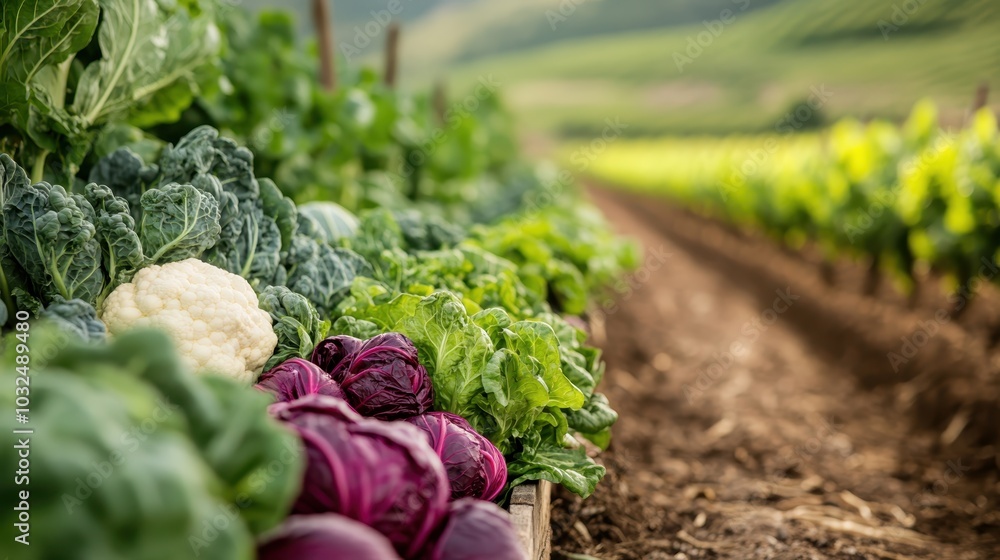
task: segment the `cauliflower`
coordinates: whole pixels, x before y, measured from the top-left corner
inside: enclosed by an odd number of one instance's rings
[[[191,257],[179,262],[143,268],[136,274],[131,282],[120,285],[104,301],[100,317],[111,335],[117,335],[133,327],[155,327],[167,331],[175,342],[184,363],[196,371],[209,371],[229,376],[249,385],[254,381],[273,352],[277,342],[269,314],[258,308],[258,299],[253,289],[244,278]]]

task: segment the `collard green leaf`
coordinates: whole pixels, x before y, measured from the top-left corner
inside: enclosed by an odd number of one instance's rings
[[[81,195],[67,193],[61,186],[41,182],[15,191],[4,206],[4,232],[10,252],[25,271],[31,283],[46,303],[58,295],[67,300],[78,299],[94,304],[104,284],[104,275],[101,265],[101,248],[94,223],[96,218],[93,208]]]
[[[186,9],[166,9],[167,5],[151,0],[99,0],[103,18],[98,30],[98,41],[103,57],[87,66],[77,85],[72,111],[90,124],[102,123],[113,117],[127,116],[130,111],[139,111],[133,117],[148,125],[179,116],[179,106],[190,103],[190,86],[186,89],[188,96],[182,103],[162,104],[151,103],[154,97],[165,92],[176,98],[184,92],[172,87],[179,82],[194,81],[194,75],[218,50],[220,42],[218,30],[209,18],[191,18]],[[155,106],[159,115],[141,109],[143,103]]]
[[[218,242],[220,230],[218,205],[214,198],[191,185],[168,184],[145,192],[141,199],[143,211],[139,236],[150,263],[169,263],[199,256]]]
[[[2,24],[0,28],[0,78],[22,84],[29,84],[41,68],[61,62],[87,45],[97,24],[99,8],[96,0],[6,0],[2,7]]]

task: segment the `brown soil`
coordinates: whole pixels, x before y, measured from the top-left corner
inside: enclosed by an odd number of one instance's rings
[[[1000,558],[1000,385],[996,353],[982,327],[996,313],[986,297],[968,325],[934,317],[945,299],[929,295],[912,307],[883,289],[876,298],[863,296],[852,282],[863,275],[863,266],[845,264],[833,286],[824,283],[808,255],[790,254],[766,240],[687,214],[658,201],[595,190],[594,198],[621,232],[638,238],[647,250],[647,266],[630,277],[632,287],[604,317],[608,371],[604,388],[621,415],[612,448],[601,457],[609,474],[588,501],[558,491],[552,510],[555,558],[651,559],[686,558],[778,559],[987,559]],[[906,362],[893,367],[891,352]]]

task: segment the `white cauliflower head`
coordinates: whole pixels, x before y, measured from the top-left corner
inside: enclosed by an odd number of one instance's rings
[[[155,327],[167,331],[172,337],[185,364],[194,370],[219,373],[249,384],[254,381],[273,352],[277,342],[269,314],[258,307],[258,299],[253,289],[244,278],[191,257],[183,261],[143,268],[136,274],[131,282],[120,285],[105,299],[100,317],[112,336],[134,327]]]

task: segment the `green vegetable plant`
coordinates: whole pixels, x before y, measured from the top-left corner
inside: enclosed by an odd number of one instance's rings
[[[177,119],[199,90],[199,84],[211,74],[220,44],[220,35],[209,12],[195,2],[170,3],[153,0],[11,0],[3,3],[0,29],[0,127],[11,127],[16,133],[3,138],[0,151],[12,151],[17,159],[29,165],[33,182],[47,179],[70,186],[103,127],[116,123],[144,126]]]
[[[303,464],[297,438],[267,415],[268,397],[224,378],[199,377],[182,367],[169,339],[161,333],[143,330],[124,334],[112,343],[74,343],[45,320],[33,325],[27,342],[31,349],[31,424],[41,436],[30,436],[31,528],[30,546],[18,546],[15,558],[26,560],[65,557],[71,541],[74,557],[114,560],[157,560],[165,558],[201,558],[248,560],[254,557],[255,537],[278,524],[287,514],[298,491]],[[16,346],[23,344],[12,335],[4,340],[0,377],[6,385],[14,386]],[[2,537],[13,544],[17,511],[8,510],[3,515]],[[13,418],[16,405],[13,390],[0,395],[0,412]],[[4,495],[14,495],[21,489],[12,475],[0,483]],[[6,445],[15,445],[19,436],[7,436]]]

